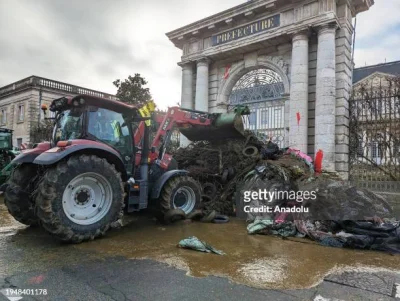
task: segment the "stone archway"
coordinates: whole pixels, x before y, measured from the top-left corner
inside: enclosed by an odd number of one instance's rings
[[[374,1],[356,0],[341,1],[333,0],[308,0],[284,1],[259,0],[246,2],[167,33],[168,38],[182,51],[180,66],[182,66],[182,107],[215,113],[226,111],[234,84],[246,73],[257,68],[267,68],[276,72],[281,76],[284,86],[284,98],[291,100],[285,102],[285,129],[286,145],[300,150],[312,156],[320,149],[324,151],[323,164],[325,170],[338,172],[346,177],[348,173],[348,100],[351,93],[351,38],[353,33],[352,18],[361,12],[368,10]],[[288,75],[290,65],[290,90]]]
[[[242,76],[251,71],[258,69],[268,69],[274,71],[282,80],[284,88],[283,96],[285,95],[289,95],[290,91],[290,83],[288,75],[288,66],[283,59],[278,57],[270,58],[258,58],[257,64],[250,66],[246,66],[246,64],[243,60],[239,63],[235,64],[231,67],[230,74],[227,80],[223,81],[220,86],[218,93],[217,103],[222,104],[229,104],[229,97],[231,93],[234,86]]]
[[[285,102],[286,96],[289,92],[289,80],[287,76],[287,68],[283,60],[278,58],[276,63],[265,59],[256,65],[246,68],[245,63],[243,62],[233,67],[231,76],[221,85],[221,90],[219,94],[219,99],[228,106],[245,105],[249,107],[251,111],[250,116],[245,116],[244,119],[245,128],[254,132],[263,138],[270,139],[275,142],[281,147],[287,146],[286,116],[288,113],[287,102]]]

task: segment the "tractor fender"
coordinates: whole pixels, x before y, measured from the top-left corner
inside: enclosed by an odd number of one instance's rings
[[[109,163],[114,164],[117,171],[121,173],[123,180],[127,180],[127,175],[123,160],[119,153],[110,147],[97,144],[75,144],[63,148],[59,147],[55,147],[41,154],[34,159],[33,163],[39,165],[46,165],[44,166],[52,165],[56,163],[73,155],[77,155],[90,154],[95,155],[101,158],[105,158]]]
[[[171,170],[166,172],[159,178],[157,180],[153,186],[150,198],[152,199],[156,199],[160,197],[160,194],[163,187],[166,182],[171,178],[176,176],[187,175],[189,172],[185,170]]]
[[[50,149],[50,143],[48,142],[38,143],[35,148],[24,150],[19,154],[12,160],[12,164],[17,165],[17,164],[28,163],[33,163],[36,158],[37,157],[44,152]]]
[[[40,155],[39,153],[30,152],[28,153],[22,153],[16,156],[12,161],[13,164],[18,165],[16,164],[29,163],[33,163],[36,158],[36,157]]]

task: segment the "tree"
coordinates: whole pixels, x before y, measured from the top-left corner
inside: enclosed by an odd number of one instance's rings
[[[112,83],[118,88],[116,96],[123,102],[140,106],[144,104],[147,101],[151,100],[151,96],[149,88],[146,88],[147,82],[144,77],[137,73],[133,76],[134,77],[130,76],[122,82],[119,78]]]
[[[52,120],[44,119],[46,120],[42,120],[38,123],[32,124],[30,130],[30,143],[34,144],[46,141],[50,141],[51,138],[54,125]]]

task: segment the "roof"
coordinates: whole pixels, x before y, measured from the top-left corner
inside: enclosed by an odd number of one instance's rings
[[[0,88],[0,98],[2,98],[19,91],[32,87],[49,89],[61,91],[64,93],[76,95],[77,94],[82,94],[94,96],[102,98],[106,98],[114,100],[118,100],[116,96],[114,95],[82,87],[41,77],[33,75],[13,83],[7,85]]]
[[[181,32],[193,30],[193,27],[203,27],[207,26],[209,22],[215,21],[216,18],[218,21],[222,21],[220,19],[226,18],[227,16],[231,17],[233,13],[235,15],[242,13],[242,9],[252,8],[256,7],[260,5],[265,5],[266,0],[253,0],[251,1],[247,1],[243,3],[233,7],[220,12],[191,23],[174,30],[167,33],[166,34],[170,39],[177,35],[183,33]],[[269,0],[268,3],[274,4],[279,0]]]
[[[212,33],[218,32],[220,28],[232,23],[232,20],[236,21],[244,17],[246,21],[246,14],[250,14],[257,12],[257,14],[263,11],[268,14],[275,12],[279,13],[279,10],[284,11],[291,7],[287,5],[295,6],[302,5],[299,0],[249,0],[245,1],[243,0],[243,3],[223,11],[207,17],[166,33],[167,37],[179,48],[183,48],[183,39],[199,38],[200,36],[206,37]],[[348,0],[350,4],[354,6],[354,11],[356,14],[367,10],[374,4],[374,0]]]
[[[393,62],[392,62],[380,64],[369,66],[359,68],[355,68],[353,74],[353,84],[358,82],[369,76],[374,73],[378,72],[393,75],[400,75],[400,61],[395,61]]]

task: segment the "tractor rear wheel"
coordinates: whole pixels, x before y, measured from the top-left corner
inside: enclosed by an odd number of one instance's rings
[[[37,225],[38,221],[34,210],[35,204],[32,195],[37,174],[37,167],[33,164],[21,164],[14,168],[7,183],[7,187],[4,193],[4,200],[9,212],[17,221],[26,225]]]
[[[165,214],[168,210],[173,209],[180,209],[184,211],[186,215],[190,213],[199,207],[201,200],[201,189],[199,184],[192,178],[188,176],[177,176],[168,180],[164,186],[161,192],[160,201],[161,211]]]
[[[72,157],[47,170],[39,186],[38,193],[36,198],[37,214],[41,224],[46,231],[64,241],[76,243],[94,239],[103,235],[112,228],[120,226],[120,219],[123,215],[124,199],[124,189],[120,175],[112,165],[105,159],[92,155],[83,155]]]

